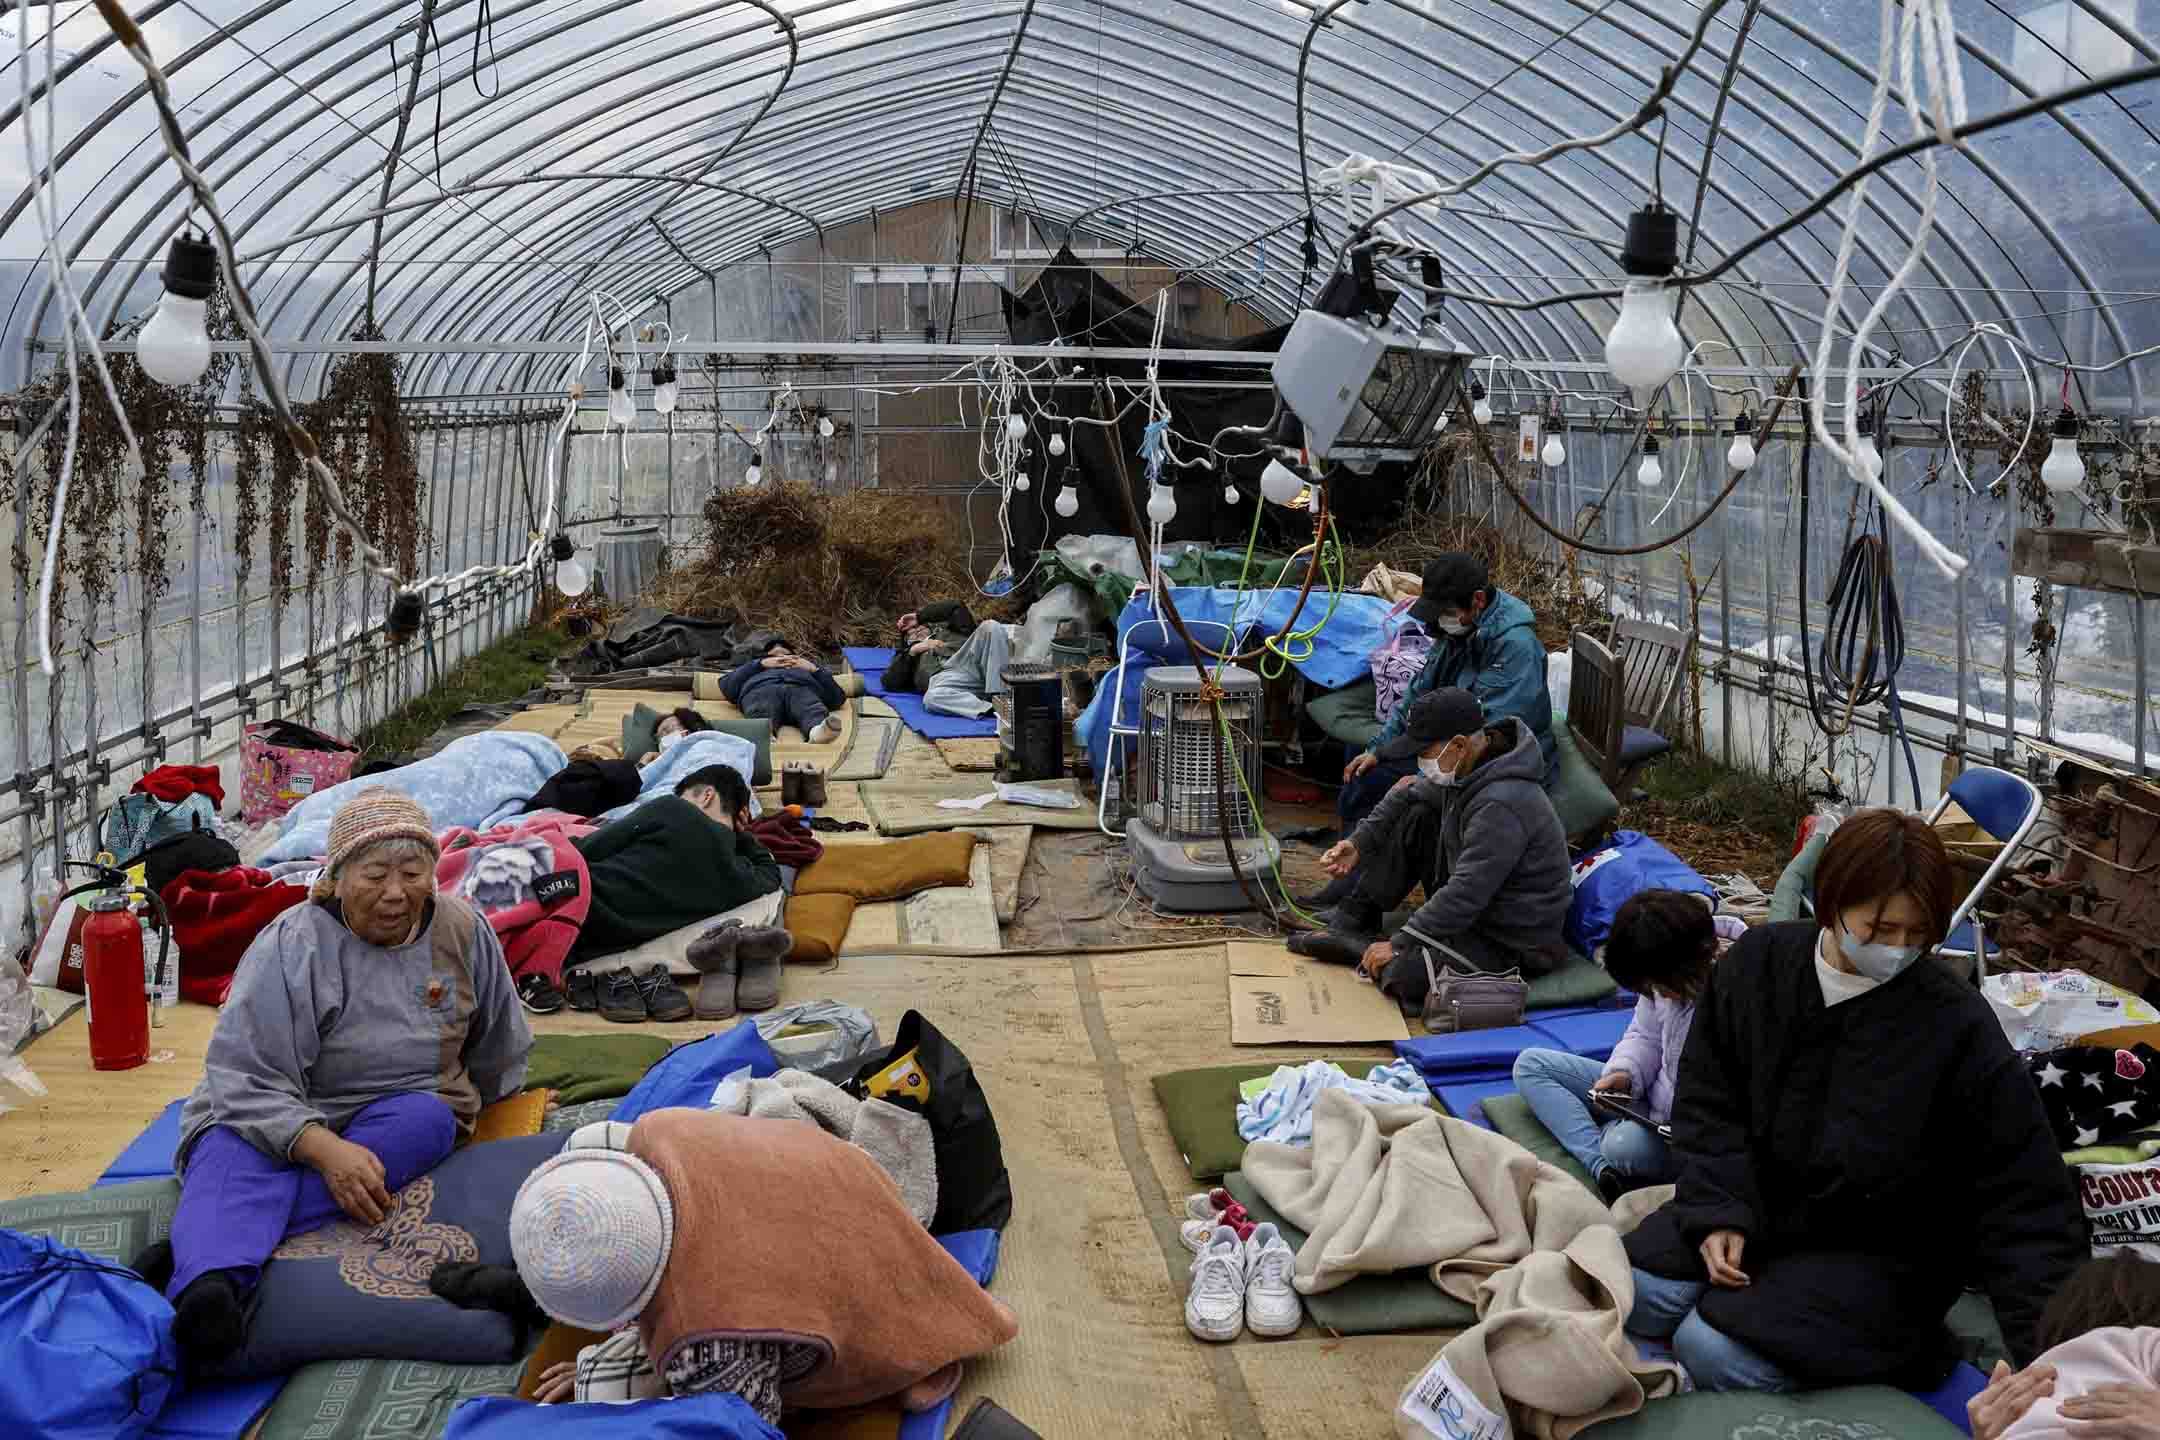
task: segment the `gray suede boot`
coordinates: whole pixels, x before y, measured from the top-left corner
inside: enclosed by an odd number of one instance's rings
[[[736,957],[739,976],[735,994],[736,1003],[743,1012],[769,1011],[777,1005],[781,989],[781,977],[786,957],[793,948],[793,938],[785,929],[777,927],[754,927],[741,930],[736,945]]]
[[[738,1012],[739,941],[746,933],[739,920],[728,920],[704,932],[687,947],[686,959],[702,976],[693,1000],[693,1013],[698,1020],[719,1020],[731,1018]]]

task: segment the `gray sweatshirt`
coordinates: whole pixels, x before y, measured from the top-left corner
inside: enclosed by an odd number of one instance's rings
[[[259,934],[243,957],[207,1050],[203,1077],[181,1112],[180,1164],[199,1135],[213,1125],[226,1125],[267,1155],[286,1159],[302,1129],[313,1122],[339,1132],[365,1105],[392,1094],[436,1093],[450,1106],[467,1135],[480,1108],[521,1089],[532,1038],[494,929],[461,899],[438,894],[423,932],[402,947],[375,947],[352,933],[330,906],[312,900],[285,911]]]
[[[1509,749],[1482,762],[1455,787],[1443,787],[1421,776],[1385,796],[1353,837],[1360,852],[1372,853],[1399,830],[1399,814],[1410,806],[1431,808],[1440,816],[1440,863],[1445,879],[1392,940],[1399,949],[1416,940],[1444,942],[1469,933],[1523,958],[1526,968],[1539,974],[1565,956],[1563,926],[1573,894],[1565,831],[1543,787],[1544,761],[1537,737],[1520,718],[1510,717],[1504,723],[1514,738]]]

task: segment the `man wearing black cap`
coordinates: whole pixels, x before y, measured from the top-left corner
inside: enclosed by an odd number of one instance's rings
[[[1364,753],[1353,758],[1345,770],[1340,805],[1346,829],[1362,820],[1396,781],[1413,772],[1405,762],[1386,762],[1379,749],[1402,735],[1411,704],[1420,696],[1443,687],[1461,687],[1475,698],[1488,725],[1513,717],[1523,720],[1538,742],[1546,776],[1552,774],[1555,751],[1545,651],[1535,632],[1535,615],[1523,600],[1492,587],[1486,565],[1470,554],[1449,551],[1424,565],[1421,596],[1408,613],[1436,639],[1424,666]]]
[[[1353,893],[1337,905],[1329,931],[1294,936],[1290,944],[1299,953],[1354,963],[1407,1005],[1421,1005],[1433,975],[1448,965],[1491,973],[1519,968],[1527,976],[1547,973],[1565,956],[1562,928],[1573,895],[1564,829],[1543,787],[1544,763],[1536,737],[1518,716],[1489,724],[1477,699],[1464,688],[1431,689],[1407,704],[1402,732],[1380,745],[1381,758],[1415,763],[1417,777],[1385,795],[1352,837],[1329,849],[1322,862],[1338,877],[1357,875]],[[1422,882],[1428,898],[1398,931],[1380,937],[1381,918]]]

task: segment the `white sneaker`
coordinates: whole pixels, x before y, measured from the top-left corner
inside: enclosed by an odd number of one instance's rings
[[[1272,1222],[1261,1222],[1245,1243],[1246,1292],[1245,1297],[1245,1324],[1256,1335],[1273,1338],[1293,1334],[1302,1326],[1303,1304],[1292,1283],[1295,1255]]]
[[[1232,1198],[1225,1188],[1217,1188],[1188,1196],[1184,1203],[1184,1213],[1189,1219],[1213,1222],[1226,1210]]]
[[[1198,1339],[1223,1343],[1236,1339],[1243,1330],[1246,1307],[1245,1257],[1243,1247],[1235,1232],[1226,1226],[1219,1229],[1190,1265],[1191,1284],[1184,1308],[1185,1322],[1190,1333]]]

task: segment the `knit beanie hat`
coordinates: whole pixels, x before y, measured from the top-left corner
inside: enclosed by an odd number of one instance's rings
[[[420,842],[439,859],[440,848],[427,810],[409,796],[379,785],[363,791],[347,800],[335,813],[329,833],[326,869],[316,883],[313,891],[318,900],[332,895],[334,877],[345,861],[376,842],[404,837]]]
[[[539,1307],[558,1322],[596,1332],[612,1332],[634,1321],[656,1294],[673,1246],[673,1208],[661,1176],[640,1158],[619,1150],[582,1148],[564,1150],[537,1167],[519,1188],[510,1214],[509,1237],[516,1268]]]

